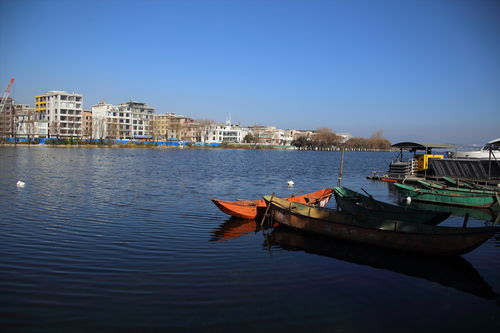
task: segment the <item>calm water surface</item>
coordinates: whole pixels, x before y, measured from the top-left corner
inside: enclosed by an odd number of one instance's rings
[[[76,148],[21,147],[0,149],[0,325],[9,331],[147,331],[157,329],[171,331],[337,331],[341,332],[386,331],[420,332],[425,331],[500,332],[500,239],[499,235],[467,255],[446,260],[407,255],[309,236],[283,229],[261,230],[256,223],[228,218],[207,199],[212,197],[228,199],[241,198],[255,199],[273,192],[283,196],[301,191],[308,192],[337,184],[340,154],[336,152],[209,150],[97,149]],[[347,152],[343,184],[356,190],[363,188],[380,200],[394,202],[397,198],[390,184],[367,181],[366,176],[373,170],[385,170],[394,153]],[[455,216],[444,225],[461,225],[463,217]],[[488,224],[478,216],[468,222],[474,226]],[[18,179],[26,182],[26,188],[16,188]],[[286,185],[290,178],[297,184],[292,189]]]

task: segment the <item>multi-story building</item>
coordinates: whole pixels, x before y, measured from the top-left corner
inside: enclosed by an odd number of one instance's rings
[[[290,129],[284,130],[278,129],[277,131],[279,135],[279,144],[288,146],[291,145],[291,144],[294,139],[293,134],[293,130],[288,130]]]
[[[118,108],[101,100],[98,104],[91,107],[92,127],[92,138],[102,140],[111,138],[115,139],[120,138],[120,131],[124,138],[130,139],[130,126],[131,122],[129,115],[128,119],[128,128],[125,128],[125,122],[122,120],[122,126],[117,125],[120,123],[118,118],[119,116]],[[123,132],[129,130],[125,133]]]
[[[255,125],[249,127],[249,129],[255,138],[258,143],[265,144],[270,144],[277,145],[281,144],[282,137],[285,134],[280,132],[276,127],[272,126],[267,126]]]
[[[129,101],[129,102],[118,104],[118,111],[119,117],[124,117],[123,122],[118,122],[121,124],[128,124],[125,122],[126,118],[130,117],[131,121],[131,139],[152,139],[152,130],[151,123],[154,118],[155,108],[149,106],[144,103]]]
[[[202,134],[201,141],[208,143],[241,143],[249,132],[248,128],[237,125],[232,125],[229,121],[224,124],[218,124],[214,123],[206,126],[202,130]]]
[[[16,137],[31,138],[38,137],[38,123],[37,114],[34,107],[30,107],[29,105],[21,104],[14,104],[15,122],[15,127]]]
[[[83,95],[74,93],[70,93],[63,91],[50,91],[44,94],[38,95],[35,98],[35,108],[37,112],[45,112],[48,123],[48,137],[79,138],[82,136],[82,127]]]
[[[92,107],[92,138],[97,139],[148,139],[152,138],[152,122],[154,118],[155,109],[146,105],[145,103],[131,102],[122,103],[115,106],[102,101]]]
[[[4,105],[3,110],[0,110],[0,137],[2,138],[13,137],[15,132],[14,104],[13,99],[10,97],[5,98],[5,100],[0,96],[0,105]]]
[[[25,138],[43,138],[47,137],[48,126],[45,112],[36,112],[35,108],[25,104],[16,104],[10,97],[6,103],[4,110],[0,115],[0,137]]]
[[[154,122],[150,125],[152,129],[152,134],[155,140],[180,141],[195,142],[199,136],[197,134],[199,125],[193,119],[173,113],[165,113],[167,114],[155,115],[154,118]]]
[[[82,138],[87,139],[93,138],[92,137],[92,111],[90,110],[83,110],[82,113]]]

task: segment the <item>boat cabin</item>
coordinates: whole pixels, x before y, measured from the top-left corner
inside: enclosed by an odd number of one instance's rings
[[[413,142],[401,142],[392,145],[392,147],[400,149],[400,152],[396,158],[392,160],[389,166],[389,171],[384,173],[377,171],[372,172],[372,175],[368,177],[369,179],[389,181],[390,182],[397,182],[402,181],[410,177],[425,177],[427,171],[429,167],[429,159],[444,159],[445,155],[438,153],[433,153],[432,149],[451,149],[455,146],[448,144]],[[408,152],[413,153],[413,157],[407,158],[403,158],[403,152]]]

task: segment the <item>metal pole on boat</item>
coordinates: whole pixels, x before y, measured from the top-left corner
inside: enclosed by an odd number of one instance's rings
[[[273,198],[275,194],[274,192],[273,192],[268,205],[267,205],[265,213],[262,220],[260,224],[261,226],[262,227],[265,220],[267,216],[269,209],[271,206],[272,200],[273,202]]]
[[[342,148],[341,153],[341,161],[339,173],[338,180],[338,186],[341,186],[341,184],[343,173],[344,156],[344,152],[345,150],[346,149]]]
[[[461,227],[465,228],[467,225],[469,217],[469,213],[466,213],[464,217],[464,218],[463,226]]]
[[[492,144],[490,144],[489,149],[489,155],[488,172],[488,181],[490,180],[491,172],[491,162],[492,148]]]

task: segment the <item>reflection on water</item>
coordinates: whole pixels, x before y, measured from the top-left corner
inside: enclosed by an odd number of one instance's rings
[[[268,242],[264,245],[267,247],[269,243],[290,251],[300,251],[329,257],[353,263],[365,265],[381,269],[385,269],[410,276],[424,279],[463,291],[486,299],[495,300],[498,296],[470,263],[460,256],[448,257],[437,257],[417,255],[346,242],[331,239],[302,233],[283,227],[277,227],[268,237]]]
[[[231,217],[217,228],[213,231],[213,236],[209,241],[226,241],[232,238],[249,234],[253,234],[258,232],[262,230],[267,230],[270,228],[277,226],[277,224],[270,225],[269,219],[266,219],[264,222],[256,220],[241,219],[233,217]]]
[[[215,229],[213,233],[213,237],[209,241],[226,241],[234,237],[241,236],[250,233],[255,233],[261,230],[260,223],[254,220],[242,219],[231,217],[216,229]]]
[[[416,323],[407,318],[422,313],[422,305],[437,304],[425,314],[435,328],[444,331],[467,327],[471,316],[484,325],[471,331],[491,331],[500,324],[497,307],[488,300],[387,270],[379,270],[345,261],[288,251],[268,243],[270,230],[260,229],[260,222],[231,219],[211,203],[209,197],[257,199],[274,192],[279,196],[287,196],[299,191],[308,192],[336,184],[340,157],[338,152],[201,149],[168,150],[164,149],[72,149],[41,147],[0,148],[0,327],[25,332],[44,328],[48,331],[150,331],[155,329],[166,331],[306,331],[312,328],[318,331],[364,332],[370,328],[358,318],[368,318],[370,323],[387,314],[388,306],[399,314],[391,322],[378,323],[380,331],[409,330],[421,332],[428,328],[428,323]],[[387,183],[371,182],[364,177],[373,170],[384,170],[393,153],[346,152],[343,183],[353,190],[363,188],[380,201],[395,202]],[[497,236],[465,256],[496,291],[500,288],[500,241]],[[456,281],[448,277],[434,280],[491,298],[494,294],[480,278],[466,269],[457,269]],[[426,275],[420,269],[406,274],[415,276]],[[16,188],[18,179],[26,182],[26,188]],[[297,184],[291,189],[286,182],[291,179]],[[355,254],[354,250],[344,253],[345,258]],[[373,260],[371,254],[358,260]],[[438,264],[429,265],[436,272]],[[412,267],[395,268],[403,271]],[[453,216],[450,220],[464,220]]]
[[[500,224],[500,212],[497,212],[490,209],[485,209],[462,207],[458,207],[445,205],[441,205],[421,202],[412,202],[409,206],[413,208],[439,212],[448,212],[454,215],[464,217],[467,213],[470,218],[481,220],[486,222],[490,222],[489,225]]]

